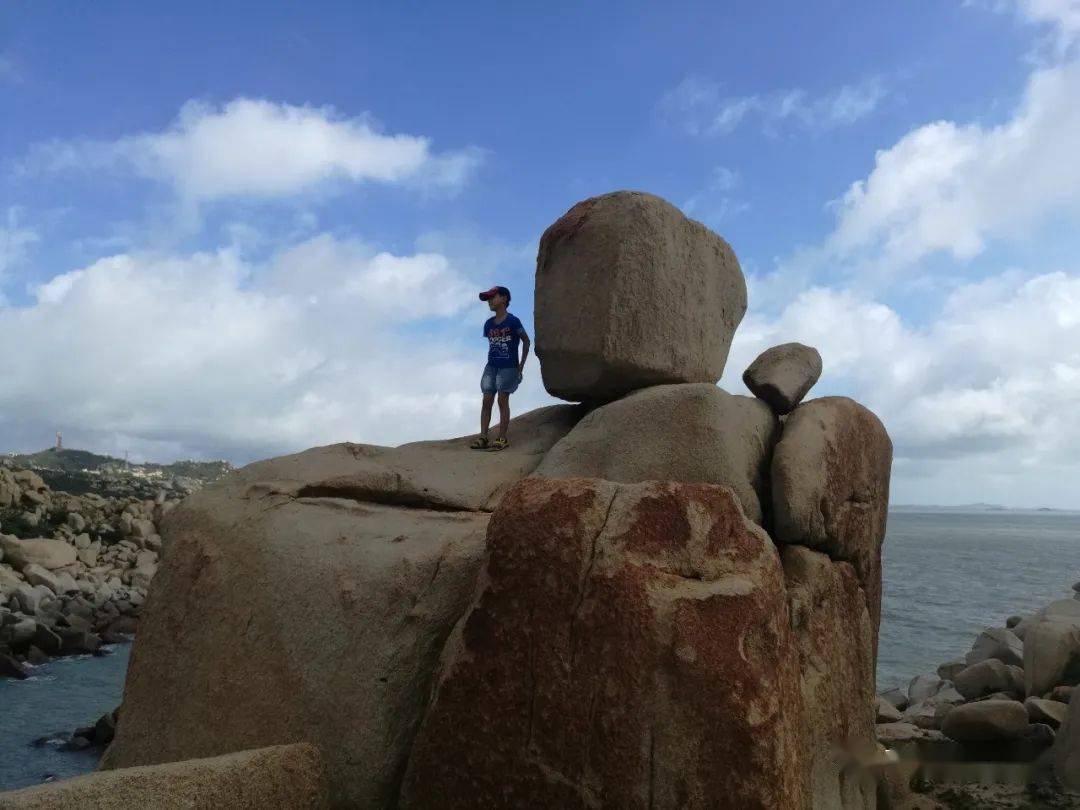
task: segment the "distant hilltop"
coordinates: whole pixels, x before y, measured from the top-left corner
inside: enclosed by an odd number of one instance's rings
[[[54,490],[80,494],[93,491],[105,496],[125,494],[141,494],[141,490],[176,489],[182,492],[194,491],[234,469],[228,461],[204,461],[182,460],[168,464],[146,463],[130,463],[124,460],[83,450],[54,447],[30,454],[11,453],[0,457],[0,465],[33,470]]]

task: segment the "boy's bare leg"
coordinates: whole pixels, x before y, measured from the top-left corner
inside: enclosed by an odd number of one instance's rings
[[[509,393],[499,392],[498,397],[499,417],[500,415],[498,438],[505,440],[510,418]],[[490,405],[488,411],[490,414]]]
[[[480,436],[486,438],[488,434],[491,416],[492,408],[495,397],[491,394],[484,394],[482,404],[480,430]]]

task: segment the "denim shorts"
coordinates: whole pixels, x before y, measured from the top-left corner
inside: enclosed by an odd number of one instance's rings
[[[484,394],[493,395],[497,393],[504,393],[511,394],[516,391],[521,380],[521,374],[516,366],[508,367],[495,367],[491,365],[486,365],[481,380],[481,389]]]

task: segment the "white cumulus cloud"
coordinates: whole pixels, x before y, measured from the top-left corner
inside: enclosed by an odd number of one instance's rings
[[[991,238],[1022,235],[1053,212],[1080,207],[1080,103],[1080,64],[1068,64],[1036,71],[1030,78],[1021,103],[1007,121],[995,126],[938,121],[917,128],[889,148],[878,151],[869,177],[853,183],[838,204],[838,224],[827,245],[830,254],[852,260],[865,260],[888,269],[912,264],[940,250],[963,262],[981,253]]]
[[[978,493],[984,485],[988,492],[1007,481],[1013,490],[1001,489],[1000,500],[1021,505],[1079,505],[1065,483],[1077,475],[1076,459],[1080,449],[1080,422],[1074,417],[1080,406],[1080,273],[1053,272],[1029,277],[1013,272],[961,286],[948,295],[939,317],[925,326],[914,326],[885,304],[847,290],[815,287],[800,294],[775,317],[751,314],[737,333],[724,384],[734,390],[743,388],[738,375],[762,349],[793,339],[816,347],[822,354],[825,372],[813,395],[836,393],[854,396],[880,415],[896,445],[897,475],[923,476],[942,465],[956,464],[964,477],[938,493],[938,500],[949,500],[957,492]],[[934,500],[929,491],[921,501]],[[997,483],[990,485],[989,470]]]
[[[466,307],[478,307],[474,292],[487,282],[469,279],[447,256],[426,251],[404,256],[375,251],[363,243],[323,234],[289,247],[262,262],[252,262],[235,248],[181,255],[121,253],[59,276],[39,287],[30,306],[0,307],[0,333],[17,337],[19,349],[0,354],[0,445],[36,447],[53,431],[62,430],[71,443],[102,450],[158,458],[224,455],[238,461],[345,440],[387,444],[474,431],[479,409],[479,378],[486,349],[479,337],[479,320],[467,318]],[[518,397],[521,409],[540,400],[537,375],[526,374],[530,392]]]
[[[39,147],[26,163],[31,169],[64,170],[83,168],[120,168],[172,186],[181,198],[195,202],[229,198],[280,198],[301,193],[328,182],[403,184],[450,189],[460,188],[481,161],[481,150],[472,147],[452,152],[436,152],[426,136],[383,133],[369,116],[346,118],[330,107],[297,106],[258,99],[238,98],[220,107],[192,100],[183,106],[176,120],[163,131],[135,134],[107,142],[56,142]]]

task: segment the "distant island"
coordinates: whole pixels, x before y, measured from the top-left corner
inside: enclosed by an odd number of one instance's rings
[[[996,504],[975,503],[974,504],[950,505],[889,504],[889,512],[922,512],[969,513],[1004,512],[1015,513],[1053,513],[1072,514],[1080,510],[1052,508],[1048,507],[1009,507]]]

